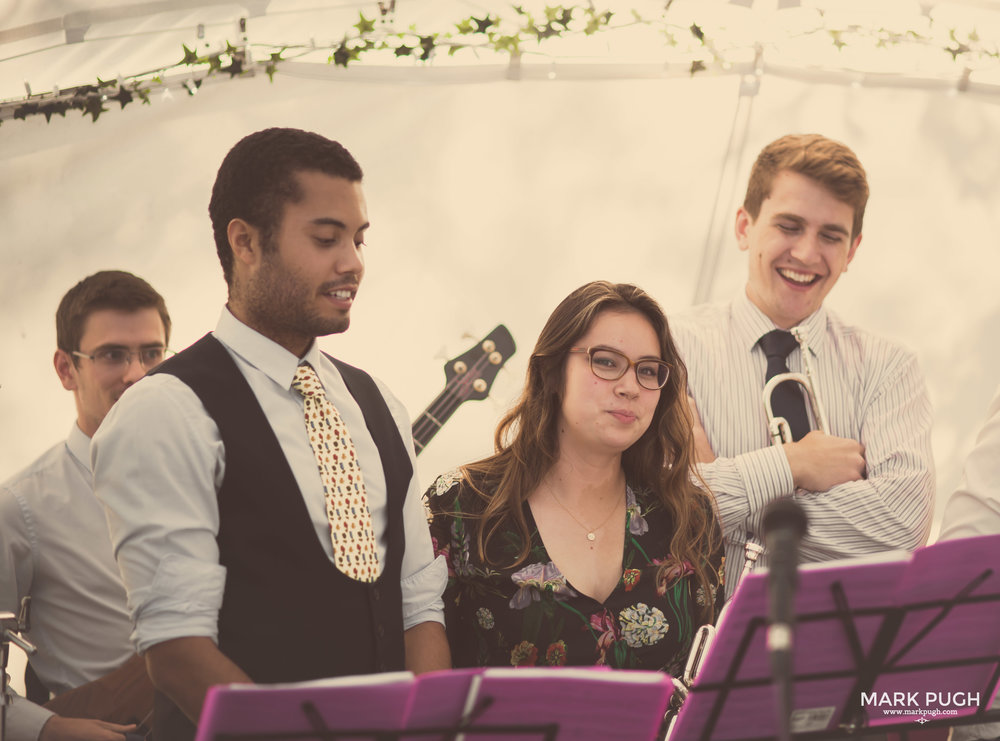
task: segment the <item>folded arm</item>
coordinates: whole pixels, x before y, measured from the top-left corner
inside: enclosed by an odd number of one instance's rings
[[[860,442],[818,432],[811,433],[797,443],[775,446],[701,464],[698,469],[716,497],[726,533],[741,535],[748,521],[758,516],[772,499],[795,494],[809,517],[809,534],[803,542],[803,553],[810,561],[857,556],[892,549],[913,549],[925,543],[929,533],[934,493],[934,471],[930,440],[931,412],[924,382],[912,358],[886,374],[860,414]]]

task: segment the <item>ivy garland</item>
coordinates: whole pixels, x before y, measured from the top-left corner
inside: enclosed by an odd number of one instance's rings
[[[676,47],[682,37],[705,52],[689,64],[691,76],[708,69],[710,64],[726,62],[702,26],[696,23],[683,28],[666,20],[673,0],[668,0],[656,17],[645,17],[633,9],[630,16],[597,9],[593,4],[546,6],[542,14],[533,14],[519,5],[512,5],[508,14],[489,13],[482,17],[470,16],[455,22],[451,30],[425,33],[413,26],[401,31],[394,29],[395,0],[378,1],[378,15],[368,19],[364,12],[340,41],[328,47],[328,63],[346,68],[377,52],[428,62],[441,51],[451,56],[466,50],[489,50],[518,60],[525,53],[546,53],[541,49],[551,40],[574,36],[593,36],[639,25],[655,28],[662,35],[664,46]],[[236,46],[226,41],[226,49],[202,55],[184,44],[182,58],[174,65],[122,78],[58,90],[0,103],[0,123],[7,118],[22,119],[43,114],[49,123],[53,115],[65,116],[69,110],[77,110],[95,122],[113,101],[123,109],[135,100],[149,106],[152,92],[173,87],[194,95],[206,79],[253,75],[259,68],[272,80],[282,63],[324,50],[313,45],[256,45],[264,48],[268,58],[250,64],[251,46],[245,42]],[[917,32],[853,26],[845,28],[819,28],[808,32],[824,34],[838,51],[860,41],[882,48],[910,43],[926,45],[941,43]],[[964,59],[975,65],[1000,62],[1000,47],[983,42],[974,29],[964,33],[952,28],[942,52],[950,55],[954,63]]]

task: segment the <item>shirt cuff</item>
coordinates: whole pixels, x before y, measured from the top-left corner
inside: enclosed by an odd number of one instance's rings
[[[743,481],[749,507],[751,512],[759,512],[770,502],[781,497],[793,495],[795,489],[792,475],[783,446],[774,445],[736,456],[735,461],[737,470]]]
[[[403,609],[403,628],[407,630],[421,623],[433,621],[444,625],[444,616],[442,595],[447,584],[447,565],[443,556],[438,556],[425,567],[401,581]]]
[[[135,603],[134,610],[135,628],[131,637],[138,653],[143,653],[152,646],[165,641],[185,637],[208,637],[217,643],[218,613],[221,607],[225,585],[226,567],[175,554],[169,554],[159,563],[151,587],[135,591],[130,600]]]
[[[11,703],[6,709],[6,725],[4,738],[8,741],[34,741],[38,738],[45,723],[52,717],[54,713],[11,692]]]

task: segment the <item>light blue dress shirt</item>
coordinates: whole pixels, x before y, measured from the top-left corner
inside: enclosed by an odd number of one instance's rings
[[[126,392],[105,419],[92,443],[96,494],[106,508],[113,546],[126,585],[134,629],[131,637],[139,653],[164,640],[202,635],[217,641],[217,619],[225,585],[225,568],[219,564],[217,494],[225,474],[225,451],[216,425],[192,390],[176,377],[166,373],[145,377]],[[380,455],[365,425],[363,414],[334,366],[313,343],[302,359],[245,325],[224,308],[214,334],[231,355],[250,386],[275,433],[301,491],[318,537],[331,562],[333,554],[320,474],[304,427],[302,398],[291,386],[296,367],[302,361],[311,363],[353,437],[364,478],[382,563],[386,553],[386,488]],[[448,574],[443,559],[434,557],[417,477],[409,419],[401,403],[377,380],[414,465],[403,512],[406,545],[401,572],[404,630],[426,621],[443,622],[442,594]],[[282,604],[261,604],[261,616],[281,617]]]

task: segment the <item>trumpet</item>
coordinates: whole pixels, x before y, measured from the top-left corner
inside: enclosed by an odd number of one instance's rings
[[[802,386],[809,400],[817,427],[820,431],[827,432],[829,428],[825,410],[816,390],[815,378],[810,351],[803,327],[798,326],[791,329],[791,333],[799,344],[805,373],[785,373],[776,375],[766,382],[762,393],[763,403],[767,418],[769,431],[773,445],[793,442],[790,426],[785,418],[775,416],[772,405],[771,398],[775,388],[785,382],[795,382]]]
[[[775,388],[782,383],[790,381],[802,386],[809,400],[817,429],[828,433],[829,425],[825,410],[817,392],[811,354],[804,327],[798,326],[790,330],[800,348],[804,373],[791,372],[775,375],[765,384],[762,394],[772,445],[794,442],[790,426],[786,419],[775,415],[772,407],[771,398]],[[716,630],[713,625],[704,625],[696,632],[682,679],[673,678],[675,692],[672,698],[665,718],[668,722],[665,739],[669,741],[678,714],[696,679],[704,659],[715,638]],[[765,549],[754,537],[752,533],[748,531],[744,548],[744,566],[736,583],[737,587],[751,570]],[[715,623],[719,624],[729,605],[727,601]]]
[[[680,678],[672,678],[674,689],[664,718],[667,728],[663,741],[670,741],[674,725],[681,708],[687,698],[716,635],[716,625],[720,624],[730,602],[727,602],[716,617],[715,625],[705,623],[695,633],[683,674]],[[745,547],[745,560],[743,569],[737,582],[737,586],[750,571],[760,555],[764,552],[764,547],[755,541],[752,534],[748,532]]]

